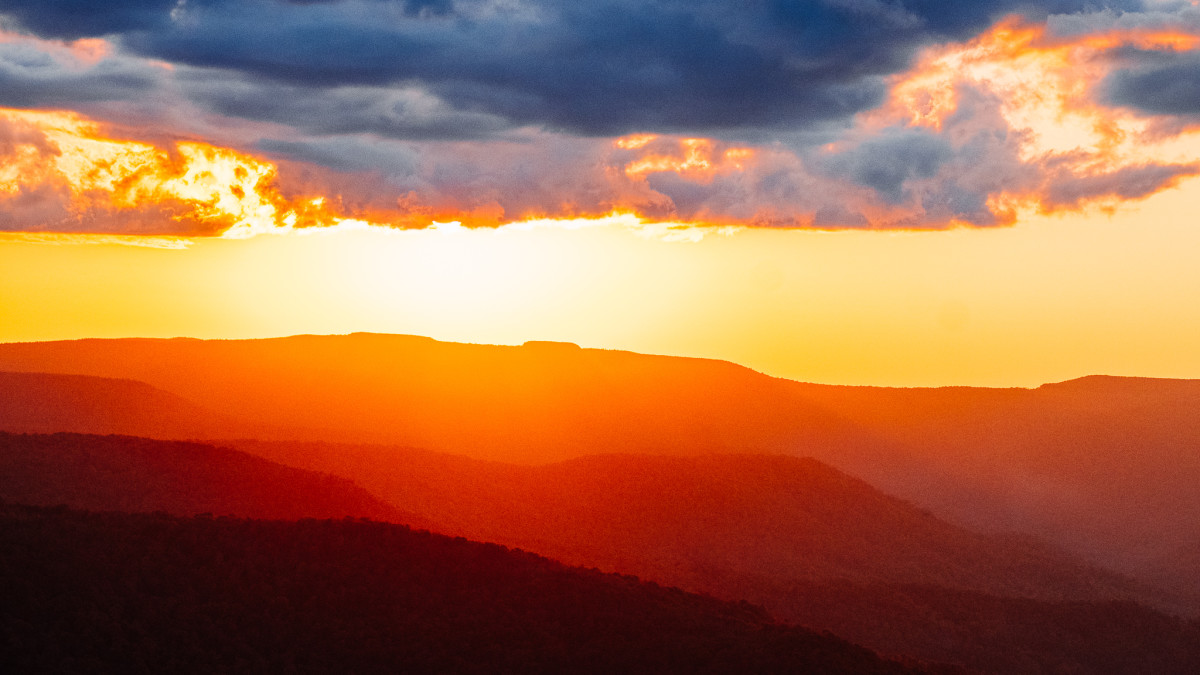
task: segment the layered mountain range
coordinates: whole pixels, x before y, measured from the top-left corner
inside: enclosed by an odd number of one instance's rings
[[[366,517],[527,549],[572,564],[628,574],[729,600],[750,600],[781,620],[830,631],[888,655],[962,665],[981,672],[1186,672],[1200,661],[1200,581],[1190,572],[1200,538],[1200,435],[1200,382],[1095,376],[1033,389],[839,387],[778,380],[726,362],[631,354],[549,342],[513,347],[444,343],[417,337],[358,334],[242,341],[102,340],[0,345],[0,430],[25,433],[0,434],[0,498],[15,502],[129,512],[212,513],[254,518]]]

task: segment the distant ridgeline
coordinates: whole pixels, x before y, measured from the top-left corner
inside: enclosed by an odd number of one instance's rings
[[[729,599],[761,603],[777,617],[825,630],[885,653],[965,665],[981,673],[1193,673],[1200,665],[1200,632],[1195,625],[1117,597],[1142,597],[1147,591],[1114,574],[1092,569],[1036,543],[966,532],[812,459],[750,455],[689,458],[606,455],[539,467],[508,465],[404,448],[280,442],[235,442],[244,452],[203,443],[150,440],[124,436],[0,434],[0,497],[30,503],[125,511],[228,514],[261,518],[366,517],[420,525],[436,531],[526,548],[575,564],[628,573]],[[388,504],[349,480],[329,474],[353,475]]]
[[[550,341],[543,341],[531,340],[523,343],[522,346],[527,348],[542,349],[558,349],[570,351],[583,349],[579,345],[570,342]]]
[[[1031,389],[846,387],[792,382],[719,361],[646,355],[537,341],[518,346],[452,344],[415,336],[356,334],[254,340],[134,339],[0,345],[0,431],[28,433],[0,435],[0,497],[25,503],[123,511],[232,514],[252,518],[369,517],[527,549],[571,563],[631,574],[732,600],[756,601],[780,619],[827,630],[882,652],[957,663],[983,673],[1200,673],[1200,628],[1195,618],[1200,612],[1200,415],[1200,381],[1091,377]]]
[[[1020,532],[1041,537],[1097,563],[1150,579],[1168,579],[1200,542],[1200,454],[1189,450],[1200,446],[1200,381],[1093,376],[1032,389],[847,387],[800,383],[767,376],[728,362],[577,348],[567,343],[530,342],[523,346],[456,344],[415,336],[364,334],[255,340],[132,339],[0,344],[0,371],[59,373],[124,380],[9,381],[0,387],[0,428],[9,431],[123,433],[161,438],[247,438],[403,445],[509,462],[544,463],[603,453],[698,455],[713,453],[774,453],[815,457],[948,519],[982,530]],[[1200,576],[1176,581],[1179,591],[1200,596]],[[4,389],[24,391],[5,400]]]

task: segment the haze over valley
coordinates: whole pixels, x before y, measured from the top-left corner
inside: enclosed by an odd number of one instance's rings
[[[919,668],[955,664],[980,672],[1053,672],[1068,667],[1090,672],[1186,671],[1200,656],[1200,590],[1186,573],[1187,541],[1200,541],[1200,499],[1188,488],[1196,478],[1198,384],[1192,381],[1094,377],[1032,389],[836,387],[778,380],[729,363],[534,343],[519,347],[453,344],[418,337],[359,334],[244,341],[98,340],[0,345],[0,447],[0,498],[13,503],[95,510],[276,519],[369,518],[539,553],[569,564],[629,575],[730,601],[750,601],[776,620],[833,633]],[[1100,658],[1102,648],[1123,650],[1120,663]]]

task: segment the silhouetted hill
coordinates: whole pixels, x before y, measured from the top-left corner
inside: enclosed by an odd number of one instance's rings
[[[32,372],[0,372],[0,430],[31,433],[77,432],[103,434],[125,434],[156,438],[205,438],[230,434],[250,436],[260,435],[260,429],[230,416],[219,414],[176,395],[135,380]]]
[[[1160,587],[1173,590],[1181,594],[1189,594],[1200,598],[1200,541],[1195,541],[1181,546],[1147,565],[1145,577]]]
[[[12,434],[0,432],[0,499],[32,505],[63,505],[84,509],[141,512],[162,511],[180,515],[211,514],[280,519],[362,517],[427,526],[429,522],[380,501],[349,480],[281,465],[235,450],[196,443],[160,441],[124,436],[101,436],[61,433],[50,435]]]
[[[624,577],[568,567],[531,554],[381,523],[354,521],[261,521],[226,519],[184,519],[162,515],[94,514],[10,506],[0,508],[0,573],[6,596],[0,607],[0,664],[6,672],[339,673],[427,672],[600,673],[738,673],[755,672],[892,673],[915,672],[834,637],[773,624],[764,612],[748,605],[725,603]]]
[[[357,334],[345,336],[303,336],[266,340],[98,340],[0,345],[0,369],[64,372],[137,379],[236,418],[276,428],[323,426],[307,436],[312,440],[380,442],[449,451],[491,460],[536,463],[604,453],[695,455],[729,452],[774,453],[812,456],[969,528],[1032,533],[1097,562],[1142,575],[1182,542],[1200,540],[1200,430],[1200,382],[1094,377],[1032,389],[839,387],[778,380],[729,363],[540,344],[512,347],[444,343],[420,337]]]
[[[760,579],[747,582],[748,596],[769,598],[768,608],[777,616],[825,629],[885,653],[920,654],[923,658],[960,664],[975,672],[1011,675],[1079,673],[1134,675],[1175,673],[1183,675],[1200,671],[1200,622],[1183,620],[1131,602],[1048,602],[927,586],[901,585],[857,585],[849,583],[804,583],[772,586]]]

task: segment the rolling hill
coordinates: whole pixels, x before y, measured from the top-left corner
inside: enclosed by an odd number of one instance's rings
[[[886,434],[895,444],[880,446],[878,460],[844,467],[888,491],[899,494],[975,528],[1024,531],[1044,537],[1089,558],[1133,573],[1145,571],[1155,560],[1177,548],[1180,542],[1200,540],[1200,492],[1194,489],[1200,480],[1200,381],[1093,376],[1031,389],[891,389],[793,384],[795,390],[877,434]]]
[[[33,505],[64,505],[79,509],[136,512],[160,511],[180,515],[208,514],[277,519],[361,517],[428,527],[428,520],[384,503],[347,479],[284,466],[239,451],[191,442],[172,442],[123,436],[103,436],[63,433],[48,435],[0,433],[0,500]]]
[[[1075,567],[1050,551],[964,533],[817,462],[783,457],[740,456],[701,458],[599,456],[542,467],[497,464],[433,453],[372,447],[253,442],[247,448],[283,459],[302,457],[347,469],[373,462],[384,469],[380,484],[404,489],[392,496],[458,521],[439,529],[460,534],[490,532],[502,540],[559,552],[568,560],[627,572],[732,599],[754,598],[782,618],[845,635],[889,654],[965,665],[985,673],[1098,673],[1185,672],[1199,662],[1200,644],[1194,626],[1130,603],[1037,601],[900,581],[943,577],[957,585],[986,584],[1000,591],[1071,597],[1097,597],[1120,591],[1121,580]],[[285,518],[355,514],[424,523],[375,501],[346,480],[284,467],[240,452],[205,445],[108,436],[2,434],[0,442],[0,496],[44,503],[75,503],[101,509],[260,514]],[[978,555],[961,555],[953,546],[976,547]],[[995,555],[1001,562],[980,560],[981,555]]]
[[[90,340],[0,345],[0,370],[60,372],[140,380],[229,417],[273,431],[219,435],[393,444],[452,452],[490,460],[534,464],[598,454],[698,455],[737,452],[812,456],[961,525],[994,532],[1015,531],[1039,536],[1097,563],[1144,576],[1182,543],[1200,539],[1200,417],[1200,382],[1095,376],[1033,389],[844,387],[801,383],[769,377],[729,363],[532,343],[521,347],[457,344],[410,336],[356,334],[253,340]],[[320,427],[300,434],[279,430]]]
[[[919,669],[882,660],[871,652],[831,636],[775,624],[763,611],[746,604],[725,603],[629,578],[573,568],[530,554],[381,523],[350,521],[266,521],[231,519],[186,519],[164,515],[96,514],[0,505],[0,579],[6,590],[0,609],[0,665],[8,672],[37,673],[130,672],[210,673],[215,672],[370,673],[398,672],[628,673],[912,673]]]
[[[885,653],[966,665],[974,672],[1005,674],[1186,672],[1200,664],[1200,631],[1190,623],[1128,600],[1132,598],[1173,609],[1176,598],[1094,569],[1026,538],[978,535],[958,528],[815,460],[776,456],[737,455],[700,457],[594,456],[536,467],[503,464],[404,448],[243,441],[236,446],[280,461],[352,476],[395,504],[430,515],[449,532],[536,550],[570,562],[639,576],[728,599],[749,599],[785,620],[843,635]]]
[[[0,344],[0,370],[67,373],[139,380],[237,419],[284,428],[323,426],[311,440],[375,442],[454,451],[495,460],[539,463],[604,452],[695,454],[750,450],[780,452],[821,443],[860,444],[863,433],[828,411],[786,393],[787,383],[726,362],[662,357],[534,343],[520,347],[447,343],[414,336],[358,334],[342,336],[302,336],[261,340],[136,339]]]
[[[1124,578],[1092,568],[1039,543],[1019,537],[979,535],[948,523],[908,503],[885,494],[862,481],[812,459],[763,455],[719,455],[699,457],[596,455],[543,466],[504,464],[405,448],[310,443],[234,441],[234,447],[281,463],[349,477],[395,506],[424,515],[463,536],[525,547],[569,561],[647,574],[669,574],[673,584],[690,577],[750,574],[792,580],[848,580],[860,583],[912,583],[1051,600],[1133,597],[1141,590]]]
[[[22,433],[74,432],[100,434],[120,434],[169,439],[202,438],[232,434],[236,435],[273,437],[280,435],[228,415],[223,415],[176,395],[135,380],[64,374],[28,372],[0,372],[0,430]]]

